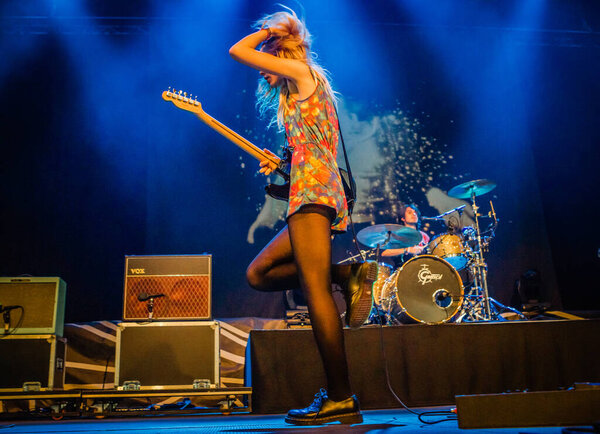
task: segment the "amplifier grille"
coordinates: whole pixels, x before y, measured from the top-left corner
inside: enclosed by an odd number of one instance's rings
[[[138,295],[142,293],[151,294],[165,294],[165,297],[155,298],[153,308],[154,318],[210,318],[210,304],[209,295],[210,285],[209,276],[128,276],[126,288],[127,297],[124,319],[144,319],[148,317],[147,302],[138,301]]]
[[[24,310],[18,309],[11,311],[9,328],[18,327],[11,331],[11,334],[56,334],[61,337],[63,332],[66,285],[59,277],[0,277],[0,303],[4,306],[22,306]],[[5,327],[3,315],[0,315],[0,330]]]

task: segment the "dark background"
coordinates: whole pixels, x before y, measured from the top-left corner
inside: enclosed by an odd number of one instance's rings
[[[160,93],[169,86],[195,93],[207,112],[262,147],[279,150],[283,139],[254,109],[254,94],[258,73],[231,60],[227,48],[250,31],[251,22],[278,8],[271,2],[209,1],[187,2],[45,1],[32,2],[2,1],[0,86],[1,106],[0,275],[61,276],[67,283],[67,322],[121,318],[124,254],[213,254],[213,314],[217,317],[256,316],[281,317],[284,307],[282,295],[251,292],[243,278],[246,265],[283,224],[281,205],[268,204],[256,228],[250,230],[265,202],[262,187],[266,180],[256,174],[257,163],[192,116],[161,100]],[[361,195],[356,210],[357,231],[373,223],[396,222],[395,207],[400,202],[416,201],[424,215],[438,214],[425,195],[433,188],[443,192],[462,182],[483,177],[496,181],[497,189],[478,199],[485,214],[492,199],[501,222],[488,256],[491,295],[506,304],[512,298],[514,281],[527,269],[540,270],[544,298],[556,308],[567,310],[600,310],[598,206],[600,85],[600,15],[596,2],[572,1],[394,1],[383,2],[309,1],[288,4],[305,16],[321,63],[332,73],[334,87],[341,93],[340,118]],[[350,234],[335,239],[335,260],[354,254]],[[428,230],[439,234],[443,228],[433,225]]]

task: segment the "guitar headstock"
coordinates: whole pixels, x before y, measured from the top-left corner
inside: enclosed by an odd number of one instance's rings
[[[188,92],[178,91],[169,87],[168,90],[162,92],[162,98],[166,101],[170,101],[176,106],[181,109],[199,114],[203,113],[202,107],[200,102],[190,94],[189,97],[187,93]]]

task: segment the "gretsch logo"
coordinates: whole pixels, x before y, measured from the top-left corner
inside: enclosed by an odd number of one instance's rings
[[[137,274],[135,275],[145,274],[145,268],[131,268],[130,270],[131,274]]]
[[[430,272],[428,264],[422,264],[420,269],[418,273],[418,278],[419,282],[423,285],[428,284],[435,280],[441,280],[443,276],[442,274],[435,274]]]

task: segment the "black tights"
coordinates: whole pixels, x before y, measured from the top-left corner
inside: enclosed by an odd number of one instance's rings
[[[332,270],[340,282],[349,272],[349,266],[331,268],[331,217],[328,208],[315,205],[306,205],[288,218],[288,225],[267,245],[251,263],[247,271],[248,282],[253,288],[264,291],[286,290],[301,287],[306,298],[313,332],[323,364],[326,376],[329,397],[335,401],[347,399],[351,394],[344,343],[342,324],[331,292]]]

